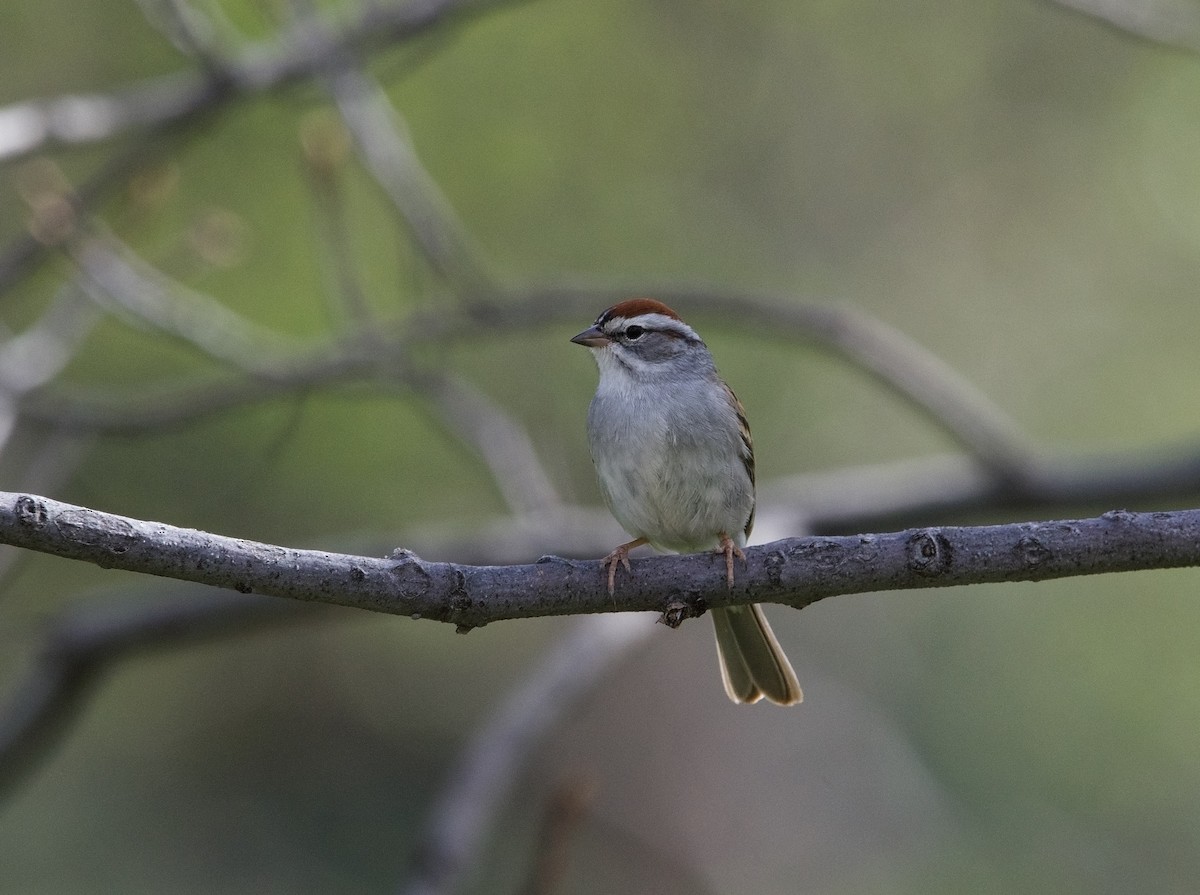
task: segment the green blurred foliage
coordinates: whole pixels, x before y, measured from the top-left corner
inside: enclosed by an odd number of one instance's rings
[[[706,283],[861,308],[911,334],[982,388],[1048,449],[1159,446],[1195,437],[1200,264],[1200,63],[1051,4],[1018,0],[833,3],[542,0],[518,5],[373,59],[425,162],[502,282]],[[732,708],[720,692],[706,623],[659,636],[536,756],[471,891],[515,891],[528,869],[545,798],[565,780],[594,779],[600,792],[577,836],[564,892],[1188,892],[1200,872],[1198,574],[1167,572],[1043,584],[841,598],[775,617],[809,700],[794,712]],[[65,742],[0,811],[0,891],[311,892],[390,890],[402,879],[426,808],[466,736],[558,631],[558,620],[495,626],[462,638],[439,626],[335,612],[321,621],[140,657],[104,679]],[[363,539],[386,544],[421,526],[469,525],[503,510],[484,468],[406,396],[332,393],[285,399],[146,437],[101,438],[60,497],[103,509],[272,542],[339,549]],[[151,262],[258,322],[299,336],[330,328],[330,266],[299,134],[329,109],[317,85],[230,107],[186,138],[103,207],[105,220]],[[695,320],[751,415],[762,479],[946,450],[945,440],[857,372],[827,357]],[[130,3],[12,0],[0,6],[0,102],[110,89],[189,65]],[[446,360],[523,421],[565,496],[597,500],[582,429],[595,372],[555,327],[447,350]],[[374,307],[387,316],[444,299],[370,180],[351,164],[337,178],[358,272]],[[64,605],[156,590],[153,582],[33,556],[0,606],[8,652],[0,671],[16,672],[38,634],[37,620]],[[127,389],[209,370],[186,350],[116,321],[101,326],[67,374],[72,383]],[[69,270],[54,259],[3,298],[0,315],[16,328],[33,319]],[[206,0],[249,40],[270,39],[287,4]],[[0,238],[22,231],[21,163],[0,179]],[[106,155],[95,147],[53,154],[70,178],[82,177]],[[324,7],[349,18],[357,4]]]

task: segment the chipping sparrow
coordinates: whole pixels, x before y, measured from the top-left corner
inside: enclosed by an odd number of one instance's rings
[[[618,564],[631,573],[628,551],[645,544],[680,554],[714,549],[724,554],[727,580],[731,587],[734,579],[734,557],[744,560],[743,547],[752,527],[755,507],[753,449],[741,402],[718,376],[708,347],[674,311],[659,301],[641,298],[624,301],[603,312],[592,326],[570,340],[591,349],[601,375],[587,418],[590,447],[604,499],[614,517],[635,539],[614,549],[603,561],[612,593]],[[798,703],[803,696],[795,674],[758,605],[712,609],[724,687],[732,701],[751,704],[764,697],[783,706]]]

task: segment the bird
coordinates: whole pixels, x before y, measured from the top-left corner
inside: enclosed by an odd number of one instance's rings
[[[598,385],[587,414],[588,442],[603,498],[611,513],[633,539],[618,546],[602,560],[610,594],[614,593],[618,566],[632,576],[628,553],[646,543],[663,552],[689,553],[713,550],[724,555],[727,585],[733,587],[735,558],[745,561],[743,549],[753,527],[755,507],[755,468],[751,434],[741,402],[717,372],[711,352],[692,327],[667,305],[651,298],[629,298],[603,311],[592,325],[570,340],[591,350],[599,371]],[[764,698],[779,705],[794,705],[804,699],[797,677],[761,609],[757,604],[711,609],[725,693],[736,703],[754,703]]]

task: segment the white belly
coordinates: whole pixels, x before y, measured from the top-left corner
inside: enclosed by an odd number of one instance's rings
[[[623,528],[635,537],[644,537],[658,548],[678,552],[697,552],[715,548],[724,532],[740,545],[745,543],[745,528],[754,505],[753,491],[740,450],[740,439],[734,427],[731,438],[730,421],[716,417],[719,407],[695,424],[686,427],[678,425],[667,415],[630,402],[627,394],[620,397],[619,406],[633,413],[616,413],[611,406],[596,408],[607,399],[598,392],[590,416],[607,420],[604,430],[592,433],[592,453],[605,501]]]

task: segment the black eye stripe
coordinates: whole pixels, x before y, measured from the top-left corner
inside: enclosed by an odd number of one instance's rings
[[[610,317],[603,315],[595,324],[612,338],[622,338],[628,341],[637,341],[649,334],[655,334],[679,340],[691,341],[694,337],[669,325],[663,326],[654,326],[641,323],[629,323],[618,317]]]

